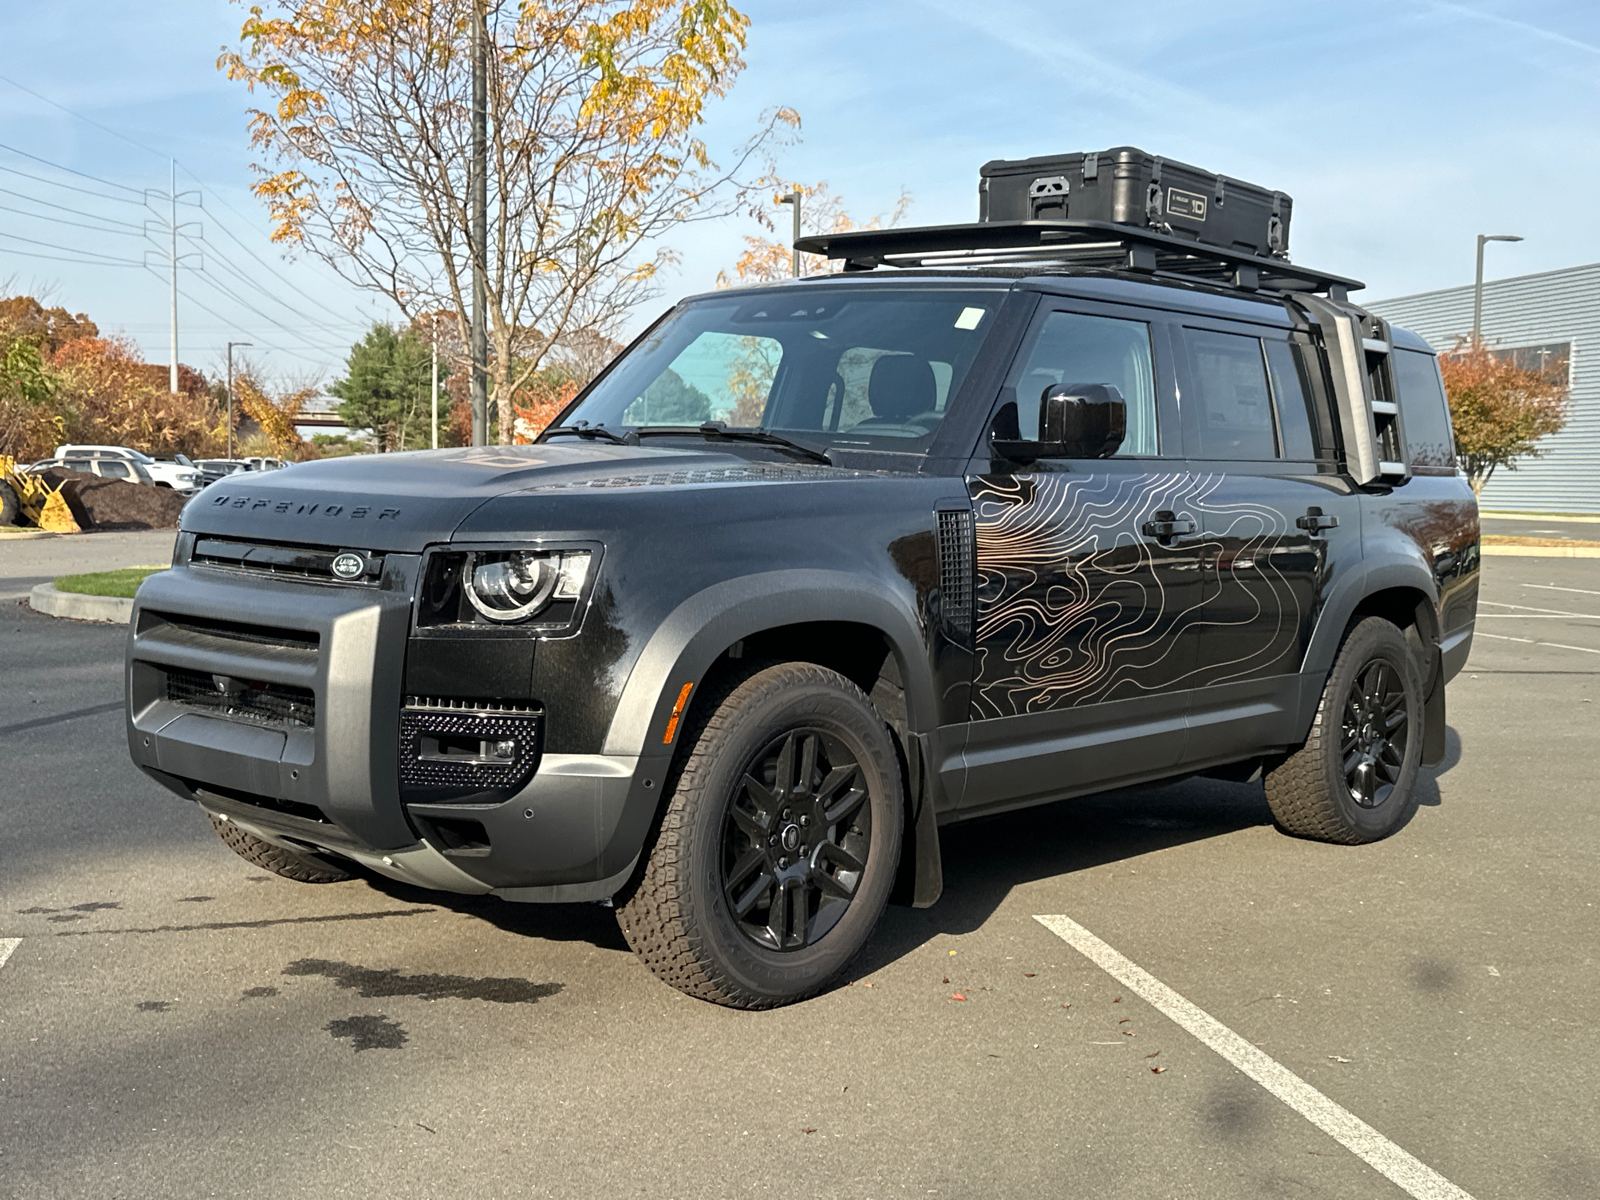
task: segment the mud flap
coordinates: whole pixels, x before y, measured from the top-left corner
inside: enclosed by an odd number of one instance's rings
[[[943,887],[942,864],[935,808],[924,763],[921,737],[912,736],[906,748],[909,752],[904,763],[908,785],[909,807],[900,865],[889,903],[919,908],[931,907],[941,896]]]
[[[1446,686],[1439,654],[1435,650],[1435,664],[1431,672],[1432,686],[1424,702],[1423,719],[1423,738],[1422,765],[1432,767],[1442,761],[1446,752]]]

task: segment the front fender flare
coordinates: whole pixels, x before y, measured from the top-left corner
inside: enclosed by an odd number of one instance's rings
[[[664,732],[684,683],[698,685],[718,656],[736,641],[784,625],[821,621],[857,623],[875,628],[885,635],[900,667],[910,733],[928,730],[936,723],[937,708],[921,624],[908,595],[898,593],[883,582],[843,571],[783,570],[752,575],[714,585],[686,599],[661,622],[633,665],[604,742],[604,754],[636,754],[648,758],[670,755],[673,745]]]

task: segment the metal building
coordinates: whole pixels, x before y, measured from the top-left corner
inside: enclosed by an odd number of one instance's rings
[[[1494,352],[1512,352],[1520,365],[1558,369],[1564,357],[1571,400],[1567,425],[1561,432],[1540,442],[1541,457],[1519,459],[1516,470],[1497,469],[1482,494],[1485,509],[1600,514],[1600,267],[1599,263],[1484,283],[1482,325],[1483,342]],[[1356,301],[1396,324],[1416,332],[1440,351],[1468,341],[1472,327],[1473,289],[1471,285],[1374,302]]]

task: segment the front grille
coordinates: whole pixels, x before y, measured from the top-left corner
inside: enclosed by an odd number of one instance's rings
[[[362,551],[312,546],[241,541],[202,536],[196,539],[190,557],[191,562],[307,581],[372,586],[376,585],[382,574],[383,556]],[[353,553],[361,560],[361,572],[353,577],[337,576],[332,568],[335,560]]]
[[[938,551],[943,618],[955,633],[968,637],[972,633],[974,584],[973,517],[970,511],[939,511],[938,516]]]
[[[316,651],[321,638],[317,632],[255,625],[217,619],[161,612],[146,609],[140,612],[139,634],[143,634],[163,624],[190,633],[272,647],[281,650]]]
[[[315,694],[309,689],[274,683],[251,681],[175,667],[167,667],[167,699],[174,703],[216,715],[265,726],[310,728],[315,726]]]
[[[509,794],[527,784],[538,767],[542,740],[542,710],[536,705],[514,702],[408,697],[400,715],[400,780],[408,800],[437,802],[468,798],[480,799],[484,793]]]

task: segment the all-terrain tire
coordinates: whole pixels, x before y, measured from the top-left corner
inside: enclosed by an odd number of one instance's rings
[[[21,511],[19,498],[15,490],[10,483],[4,480],[0,480],[0,526],[10,526],[16,523]]]
[[[770,1008],[814,995],[847,966],[869,939],[883,912],[898,870],[905,805],[898,756],[890,731],[861,690],[838,673],[812,663],[780,663],[728,681],[698,699],[681,744],[660,823],[640,873],[617,899],[618,922],[630,946],[660,979],[692,996],[739,1009]],[[842,899],[800,882],[779,907],[777,880],[828,869],[833,837],[866,855],[834,924],[824,925],[820,905]],[[821,817],[829,787],[851,757],[857,771],[849,792],[866,791],[850,815],[829,823]],[[750,781],[758,773],[772,789],[770,839],[750,835],[748,845],[730,841],[750,834]],[[794,769],[795,788],[786,783],[782,755],[767,757],[774,746],[799,744],[788,761],[810,763]],[[764,880],[771,880],[754,910],[741,916],[730,894],[756,895]],[[745,886],[735,863],[770,853]],[[779,860],[784,846],[803,838],[798,858]],[[817,744],[838,751],[824,772]],[[793,930],[793,944],[781,949],[786,934],[772,930]],[[815,762],[803,758],[809,738]],[[765,911],[769,927],[755,928]],[[758,940],[771,934],[777,946]]]
[[[1371,616],[1349,629],[1328,678],[1306,743],[1265,774],[1265,795],[1278,828],[1291,835],[1352,846],[1383,839],[1402,826],[1415,810],[1414,790],[1423,746],[1423,691],[1412,649],[1400,629],[1387,620]],[[1403,715],[1403,747],[1390,738],[1385,756],[1391,778],[1365,804],[1358,796],[1359,786],[1347,774],[1347,765],[1368,760],[1363,749],[1379,731],[1372,721],[1364,721],[1366,699],[1357,683],[1376,677],[1386,684],[1395,715]]]
[[[290,880],[313,884],[339,882],[351,878],[351,874],[322,857],[307,853],[298,853],[266,841],[241,829],[233,822],[210,816],[211,825],[224,843],[246,861]]]

